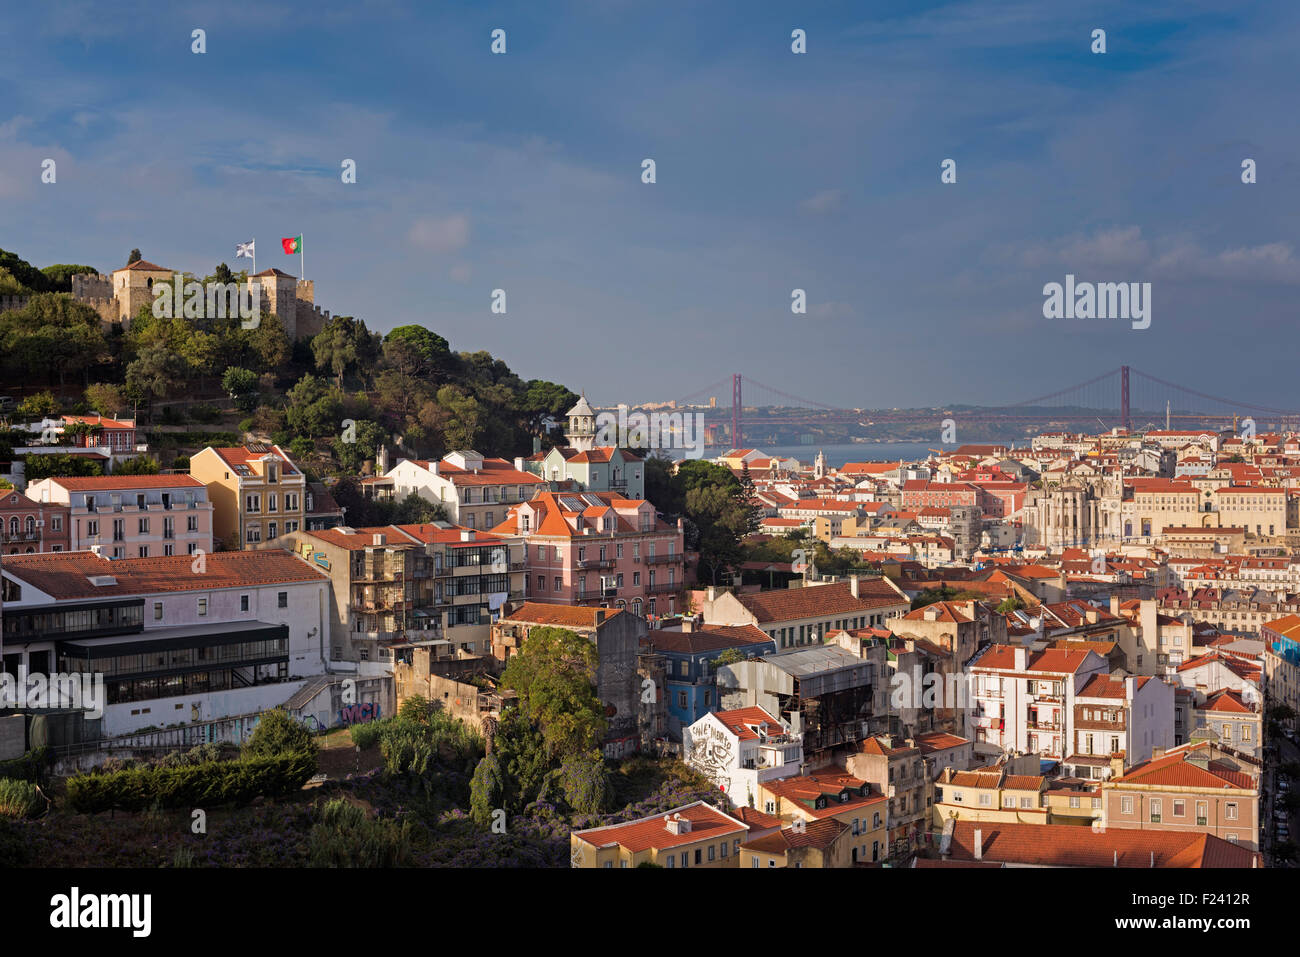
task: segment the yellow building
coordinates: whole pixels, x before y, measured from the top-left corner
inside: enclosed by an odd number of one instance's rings
[[[1055,824],[1073,824],[1089,826],[1096,821],[1104,822],[1104,809],[1100,782],[1077,779],[1062,778],[1052,782],[1043,795],[1049,814],[1046,823]]]
[[[843,868],[852,866],[853,836],[849,825],[834,818],[828,818],[809,824],[800,821],[797,826],[788,827],[773,833],[751,839],[741,844],[741,867],[759,868],[778,867],[809,868]]]
[[[229,550],[248,549],[286,533],[302,530],[304,524],[306,483],[304,475],[278,446],[257,443],[235,448],[205,448],[190,459],[190,475],[207,486],[209,499],[213,502],[213,539]]]
[[[933,822],[936,830],[942,830],[946,819],[953,818],[963,821],[1048,824],[1049,810],[1044,800],[1046,780],[1043,776],[1009,773],[1006,766],[972,771],[960,771],[950,768],[945,769],[934,783]]]
[[[887,795],[867,782],[850,775],[839,768],[833,767],[802,775],[760,782],[758,789],[759,809],[791,823],[800,822],[809,830],[816,822],[833,819],[850,826],[844,837],[849,849],[848,863],[879,862],[888,856]],[[750,866],[748,860],[741,866]]]
[[[743,822],[714,808],[702,800],[655,816],[625,823],[571,832],[571,866],[575,868],[626,868],[649,864],[667,868],[713,867],[737,867],[741,845],[750,830]]]

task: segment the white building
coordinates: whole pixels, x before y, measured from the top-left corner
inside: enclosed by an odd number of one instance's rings
[[[1036,753],[1047,759],[1060,760],[1067,756],[1067,744],[1073,740],[1076,697],[1092,676],[1107,673],[1107,662],[1092,650],[1054,649],[1032,651],[1022,645],[989,645],[969,666],[976,741],[992,745],[1004,752]]]
[[[309,680],[328,671],[329,581],[324,574],[281,550],[113,560],[87,551],[6,556],[2,565],[4,669],[16,674],[19,666],[34,674],[103,674],[107,699],[101,729],[104,736],[251,715],[287,703]]]
[[[757,706],[738,709],[709,713],[683,730],[683,748],[684,762],[719,785],[734,808],[749,806],[759,799],[759,783],[800,774],[803,757],[801,736],[791,733],[789,726]]]
[[[1111,757],[1122,755],[1127,766],[1150,759],[1153,748],[1169,749],[1175,745],[1174,734],[1175,714],[1173,686],[1155,677],[1116,674],[1095,674],[1075,696],[1070,752],[1065,759],[1066,769],[1075,777],[1101,779],[1109,776]]]

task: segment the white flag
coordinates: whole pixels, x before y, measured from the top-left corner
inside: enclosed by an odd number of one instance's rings
[[[245,257],[250,259],[255,257],[255,242],[251,241],[246,243],[237,243],[237,247],[236,258]]]

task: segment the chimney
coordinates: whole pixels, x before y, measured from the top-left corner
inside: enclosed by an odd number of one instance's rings
[[[386,535],[382,533],[374,533],[372,537],[372,543],[374,547],[384,546],[386,543]]]
[[[1161,746],[1156,746],[1152,748],[1152,761],[1158,760],[1164,757],[1165,753],[1165,748]]]
[[[852,597],[856,599],[859,598],[859,577],[856,573],[850,576],[850,590]]]
[[[684,633],[689,633],[693,632],[694,624],[693,619],[686,618],[681,620],[681,631]]]
[[[1098,624],[1099,616],[1097,608],[1093,607],[1089,607],[1085,613],[1085,619],[1088,624]]]
[[[1017,646],[1013,649],[1014,659],[1014,666],[1017,671],[1025,671],[1027,667],[1027,648],[1022,645]]]
[[[1112,755],[1110,758],[1110,777],[1114,779],[1122,776],[1124,771],[1124,758],[1118,755]]]
[[[517,471],[524,471],[524,457],[514,457],[514,466]]]
[[[603,624],[605,620],[607,612],[606,608],[597,608],[595,611],[595,621],[597,625]]]
[[[1112,595],[1110,598],[1110,607],[1109,609],[1112,615],[1118,616],[1120,613],[1120,598],[1116,595]]]
[[[707,590],[707,601],[711,603],[715,601],[717,596],[716,586],[709,586]]]
[[[982,860],[982,829],[977,828],[974,832],[973,837],[973,851],[974,859],[978,861]]]
[[[460,540],[463,542],[470,542],[475,540],[475,530],[471,529],[462,529],[460,533]]]

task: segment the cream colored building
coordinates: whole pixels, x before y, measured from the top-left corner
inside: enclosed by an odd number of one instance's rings
[[[304,475],[278,446],[255,443],[241,447],[219,448],[207,447],[190,459],[190,475],[207,486],[209,499],[213,502],[213,540],[228,550],[248,549],[304,527],[306,482]]]

